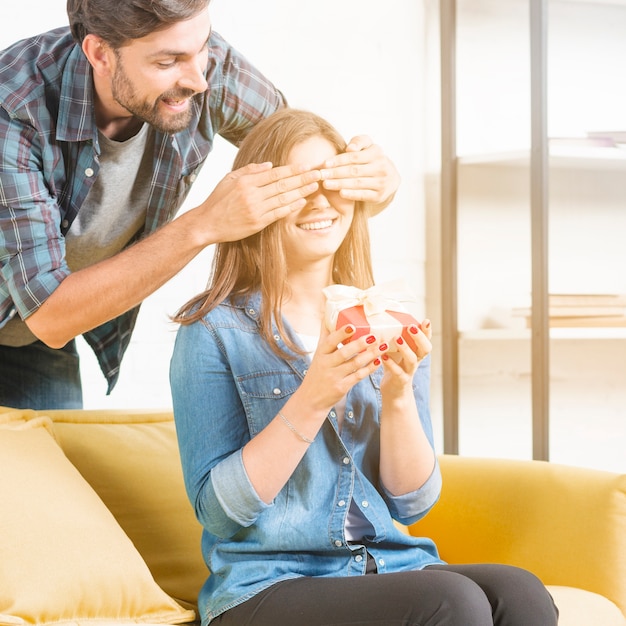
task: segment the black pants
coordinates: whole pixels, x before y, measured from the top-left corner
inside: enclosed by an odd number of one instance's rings
[[[417,571],[335,578],[301,578],[278,583],[240,605],[229,610],[210,623],[218,626],[500,626],[553,626],[557,624],[558,611],[551,597],[540,580],[525,570],[509,566],[490,564],[470,565],[436,565]]]

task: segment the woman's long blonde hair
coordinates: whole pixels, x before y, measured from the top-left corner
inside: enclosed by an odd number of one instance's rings
[[[190,300],[177,312],[173,319],[180,324],[190,324],[199,320],[230,296],[245,296],[259,290],[262,296],[261,321],[260,333],[278,355],[287,356],[276,342],[272,328],[273,320],[292,351],[301,352],[285,332],[280,311],[281,302],[287,293],[287,265],[281,238],[282,229],[280,220],[253,235],[239,241],[220,243],[215,246],[210,279],[207,289]],[[257,124],[242,142],[233,164],[233,171],[251,163],[272,162],[274,166],[285,165],[293,147],[312,137],[322,137],[331,143],[339,153],[345,152],[346,142],[332,125],[322,118],[310,112],[296,109],[284,108]],[[361,202],[356,202],[353,220],[344,240],[334,256],[333,276],[334,282],[365,288],[373,286],[373,277],[367,216]]]

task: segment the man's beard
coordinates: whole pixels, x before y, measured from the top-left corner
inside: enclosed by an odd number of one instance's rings
[[[115,101],[135,116],[154,127],[161,132],[171,134],[179,132],[187,128],[192,120],[192,107],[188,107],[182,112],[165,117],[158,112],[159,101],[166,99],[179,100],[192,97],[196,92],[189,89],[173,89],[162,94],[154,104],[141,100],[135,96],[135,89],[125,73],[122,65],[118,63],[112,82],[112,95]]]

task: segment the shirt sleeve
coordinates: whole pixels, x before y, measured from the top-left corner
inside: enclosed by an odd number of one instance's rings
[[[69,273],[65,258],[64,240],[60,231],[60,208],[47,186],[43,172],[43,155],[37,132],[29,123],[16,117],[12,118],[0,107],[0,136],[4,137],[0,145],[0,265],[4,285],[0,284],[0,317],[0,325],[4,322],[14,305],[22,318],[26,318],[40,306]]]
[[[220,537],[228,537],[254,523],[260,514],[269,506],[260,499],[246,474],[242,457],[242,448],[251,439],[246,417],[226,355],[222,351],[219,339],[202,321],[179,328],[170,367],[170,380],[175,420],[186,488],[190,500],[194,506],[197,518],[210,533]]]
[[[403,524],[409,525],[424,517],[437,501],[440,495],[442,484],[442,478],[439,464],[436,458],[433,470],[427,481],[418,490],[399,496],[394,496],[383,487],[385,495],[392,517]]]
[[[209,42],[209,61],[208,78],[210,94],[208,100],[209,112],[213,126],[223,138],[237,146],[257,122],[267,117],[277,110],[287,105],[286,97],[269,80],[240,53],[226,42],[218,33],[213,32]]]

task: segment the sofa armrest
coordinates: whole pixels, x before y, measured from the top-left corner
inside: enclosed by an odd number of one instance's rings
[[[442,454],[440,460],[443,477],[443,487],[440,500],[426,517],[408,528],[411,534],[431,537],[439,547],[442,559],[450,563],[497,562],[519,566],[534,572],[545,584],[580,588],[602,595],[615,603],[626,616],[626,475],[537,461],[473,458]]]

